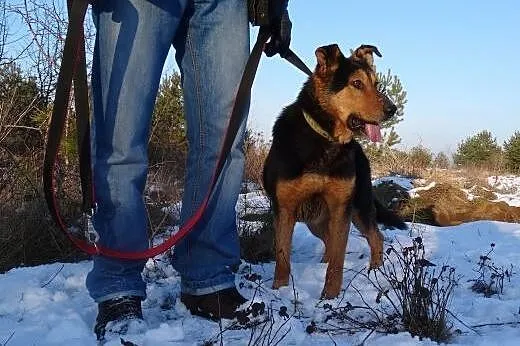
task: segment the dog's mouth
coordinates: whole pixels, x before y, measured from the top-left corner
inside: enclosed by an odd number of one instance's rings
[[[361,132],[365,134],[372,142],[381,142],[382,138],[380,125],[376,123],[370,123],[365,121],[354,115],[351,115],[348,120],[348,127],[354,132]]]

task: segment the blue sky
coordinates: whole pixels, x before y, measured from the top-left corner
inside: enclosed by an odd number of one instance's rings
[[[384,56],[375,60],[379,71],[392,70],[401,80],[408,94],[404,120],[396,127],[403,141],[401,146],[405,148],[421,144],[435,151],[454,152],[461,140],[483,129],[489,129],[501,143],[520,128],[520,68],[516,62],[520,59],[520,1],[377,1],[324,0],[320,1],[289,0],[289,10],[293,25],[292,47],[312,69],[315,64],[314,50],[321,45],[338,43],[345,54],[361,44],[375,44]],[[273,122],[282,107],[294,101],[306,76],[278,57],[268,59],[264,55],[254,86],[250,120],[251,126],[269,136]]]
[[[517,62],[520,58],[520,0],[472,1],[452,0],[411,1],[289,0],[289,11],[293,24],[292,47],[313,70],[315,63],[314,50],[320,46],[337,42],[345,54],[362,44],[375,44],[384,56],[375,60],[379,72],[390,70],[399,77],[408,94],[404,120],[396,128],[402,139],[401,147],[406,148],[421,144],[433,150],[453,153],[461,140],[484,129],[490,130],[501,144],[520,128],[520,68]],[[279,57],[268,58],[264,55],[255,81],[249,121],[251,127],[269,137],[272,125],[282,108],[293,102],[307,76]],[[171,57],[165,67],[165,72],[176,68]],[[251,32],[253,41],[257,32],[254,28]]]

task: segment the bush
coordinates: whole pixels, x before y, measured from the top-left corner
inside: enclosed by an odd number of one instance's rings
[[[520,173],[520,132],[516,131],[504,144],[504,156],[506,168],[512,172],[517,174]]]
[[[444,152],[440,152],[435,156],[434,161],[435,168],[448,169],[450,165],[450,162],[448,157]]]
[[[450,304],[453,291],[459,280],[455,273],[455,268],[445,265],[439,268],[425,258],[425,251],[421,237],[413,238],[410,246],[389,247],[385,252],[385,258],[383,266],[375,270],[374,274],[363,269],[355,273],[348,285],[359,295],[361,302],[353,304],[349,302],[337,304],[334,308],[329,302],[322,306],[326,311],[325,326],[317,325],[315,329],[321,332],[337,332],[334,326],[341,325],[341,331],[356,332],[363,330],[382,333],[396,333],[406,330],[413,336],[417,336],[421,339],[428,338],[439,343],[449,341],[453,333],[452,326],[448,318]],[[377,293],[374,304],[369,300],[364,289],[356,288],[355,278],[359,275],[368,282],[362,282],[363,287],[369,286],[376,289]],[[335,322],[330,324],[331,319]]]
[[[414,147],[410,150],[409,155],[410,162],[412,166],[412,171],[416,171],[418,169],[424,169],[431,166],[433,155],[430,150],[424,147],[419,145]]]
[[[492,168],[496,168],[500,163],[502,151],[496,140],[489,131],[484,130],[464,140],[458,145],[457,151],[453,156],[455,164],[465,166],[472,166]]]
[[[270,143],[266,141],[261,133],[255,133],[248,129],[245,135],[244,146],[245,158],[244,177],[245,181],[254,183],[258,186],[262,186],[263,182],[262,181],[264,163],[270,148]]]

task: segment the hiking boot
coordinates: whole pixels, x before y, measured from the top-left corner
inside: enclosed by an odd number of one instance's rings
[[[124,334],[128,328],[129,323],[125,323],[126,321],[130,322],[136,320],[143,320],[141,305],[141,297],[135,296],[124,296],[105,301],[98,304],[98,313],[94,330],[98,340],[103,340],[107,330],[120,334]],[[109,323],[117,328],[106,328]]]
[[[247,301],[237,290],[235,287],[204,295],[194,295],[181,293],[181,301],[192,314],[216,321],[222,318],[225,319],[232,319],[236,317],[237,313],[236,309],[241,305]]]

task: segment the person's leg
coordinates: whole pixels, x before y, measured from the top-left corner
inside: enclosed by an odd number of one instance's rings
[[[187,0],[154,1],[132,0],[100,0],[93,3],[94,21],[97,29],[92,76],[93,106],[93,167],[95,194],[98,209],[93,218],[94,226],[100,237],[101,244],[114,250],[129,251],[140,251],[148,248],[147,223],[143,195],[148,166],[147,151],[149,127],[163,65],[186,6]],[[146,293],[141,274],[145,261],[118,260],[94,255],[93,268],[87,277],[86,284],[92,298],[99,303],[122,296],[136,296],[144,298]]]
[[[247,16],[247,0],[195,0],[186,11],[185,21],[183,27],[186,32],[180,32],[174,44],[178,63],[181,69],[189,146],[181,221],[186,221],[198,207],[205,196],[220,153],[221,146],[245,64],[249,55],[249,30]],[[240,262],[240,252],[237,232],[235,208],[243,174],[244,156],[242,147],[248,109],[246,106],[242,123],[238,134],[205,213],[193,232],[175,247],[173,261],[174,268],[181,274],[181,292],[193,295],[204,295],[235,286],[234,270]]]

